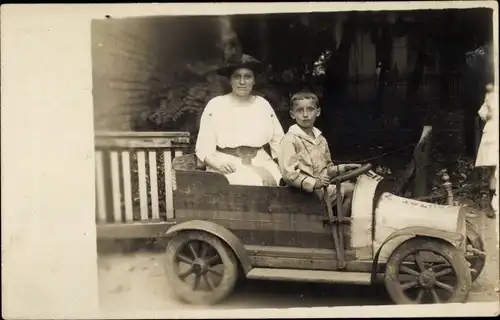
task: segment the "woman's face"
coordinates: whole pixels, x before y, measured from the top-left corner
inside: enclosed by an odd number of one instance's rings
[[[249,96],[255,84],[255,77],[253,71],[249,69],[245,68],[239,68],[234,71],[231,76],[230,80],[232,88],[233,93],[241,97]]]

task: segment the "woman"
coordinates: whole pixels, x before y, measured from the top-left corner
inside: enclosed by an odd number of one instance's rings
[[[498,99],[494,88],[492,84],[488,84],[486,87],[486,94],[484,102],[478,113],[481,118],[485,122],[476,160],[476,167],[489,167],[489,185],[490,199],[494,198],[496,187],[495,167],[498,165],[498,135],[497,131],[498,127]],[[493,218],[494,216],[493,208],[489,208],[487,212],[488,217]]]
[[[202,114],[196,147],[196,156],[207,165],[207,170],[223,173],[231,184],[265,186],[275,186],[279,184],[281,176],[277,162],[273,161],[277,156],[277,149],[284,134],[283,129],[274,111],[268,101],[261,97],[251,93],[255,83],[255,73],[262,69],[261,63],[249,55],[242,55],[240,62],[219,69],[219,74],[229,77],[232,89],[229,94],[218,96],[209,101]],[[264,150],[265,145],[270,145],[271,155]]]

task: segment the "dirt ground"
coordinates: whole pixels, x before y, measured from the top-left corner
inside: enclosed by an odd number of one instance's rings
[[[146,310],[150,311],[164,309],[202,309],[207,308],[183,305],[174,298],[164,275],[162,251],[155,250],[141,250],[134,252],[124,253],[108,244],[107,248],[103,249],[98,258],[99,286],[101,307],[106,310]],[[255,281],[243,281],[237,286],[234,293],[222,304],[209,308],[216,309],[249,308],[274,308],[343,306],[364,305],[383,305],[392,304],[383,286],[328,285],[284,282]],[[474,284],[469,298],[469,302],[490,302],[499,301],[499,271],[497,238],[495,225],[499,219],[493,220],[480,215],[474,222],[483,235],[486,243],[487,261],[484,271]]]
[[[487,258],[485,267],[481,275],[473,285],[472,291],[469,300],[472,302],[479,302],[500,301],[499,290],[499,283],[500,279],[499,272],[499,249],[497,228],[499,223],[498,216],[494,219],[490,219],[479,212],[475,212],[478,213],[478,218],[472,220],[481,234],[485,242]]]

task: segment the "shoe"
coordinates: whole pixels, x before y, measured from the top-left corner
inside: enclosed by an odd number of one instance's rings
[[[486,216],[489,218],[494,219],[495,217],[495,210],[494,212],[493,208],[487,208],[485,211]]]
[[[473,212],[469,211],[471,212],[466,213],[466,218],[473,219],[475,219],[479,217],[479,215],[477,213]]]

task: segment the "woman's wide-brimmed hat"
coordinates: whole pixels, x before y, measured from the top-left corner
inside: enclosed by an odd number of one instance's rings
[[[238,61],[230,62],[224,65],[217,70],[217,73],[226,77],[230,77],[233,72],[238,69],[242,68],[246,68],[251,70],[255,73],[259,73],[263,71],[264,65],[258,60],[251,56],[243,53],[241,57]]]

